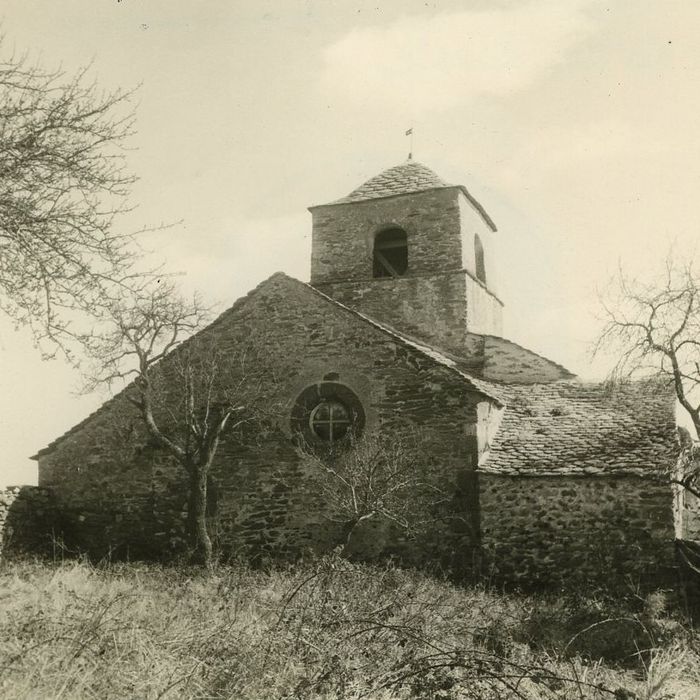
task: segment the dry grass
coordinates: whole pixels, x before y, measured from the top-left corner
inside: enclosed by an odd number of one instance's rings
[[[700,698],[700,660],[697,637],[665,615],[659,599],[625,609],[598,600],[504,595],[473,588],[460,588],[414,571],[354,564],[332,556],[291,567],[258,572],[243,566],[218,569],[212,577],[192,570],[131,564],[97,568],[82,564],[6,563],[0,571],[0,688],[1,698],[228,698],[246,700],[331,698],[385,700],[392,698],[500,700],[504,698],[642,699]]]

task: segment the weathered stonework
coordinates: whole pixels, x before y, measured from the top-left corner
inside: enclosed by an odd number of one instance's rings
[[[255,397],[245,401],[256,418],[238,432],[223,435],[213,466],[208,513],[215,544],[222,556],[293,557],[307,549],[324,550],[343,541],[339,527],[330,525],[318,469],[298,447],[301,435],[312,435],[311,414],[315,398],[334,394],[366,435],[388,443],[405,442],[419,462],[420,480],[441,498],[429,529],[411,541],[380,517],[365,522],[355,533],[350,550],[364,558],[392,554],[414,563],[439,561],[465,573],[479,570],[495,581],[529,586],[590,583],[618,585],[631,579],[662,583],[673,564],[673,496],[666,476],[679,457],[672,390],[665,386],[629,386],[616,389],[579,383],[567,369],[502,337],[495,262],[496,226],[465,188],[446,184],[428,169],[411,161],[385,171],[337,202],[313,208],[312,287],[278,273],[259,286],[196,336],[225,354],[221,370],[236,385],[242,352],[248,355],[244,384],[257,387]],[[167,557],[182,550],[187,512],[187,481],[180,467],[150,441],[139,417],[122,393],[38,454],[40,484],[51,489],[55,513],[51,525],[70,549],[98,556]],[[376,234],[388,227],[400,227],[407,236],[387,239],[402,269],[408,254],[405,275],[372,256]],[[180,348],[159,365],[165,387]],[[167,422],[167,407],[161,407],[158,420]]]
[[[202,341],[214,340],[220,350],[230,349],[232,360],[244,346],[256,350],[256,381],[262,381],[261,403],[276,407],[275,417],[264,432],[249,436],[245,445],[223,438],[213,470],[218,506],[213,524],[221,551],[232,554],[239,552],[295,554],[307,547],[319,549],[329,546],[334,531],[328,527],[314,482],[316,478],[295,449],[289,419],[295,400],[306,387],[320,382],[330,373],[355,393],[364,405],[367,432],[391,439],[421,436],[425,475],[457,494],[468,481],[460,476],[477,465],[476,406],[484,397],[468,389],[458,373],[367,323],[348,310],[332,304],[309,287],[280,275],[272,278],[201,333]],[[186,503],[184,474],[163,454],[151,449],[130,404],[119,396],[39,456],[40,483],[53,489],[62,514],[65,537],[75,546],[98,554],[108,549],[133,556],[167,553],[182,541]],[[462,560],[476,543],[463,532],[461,545],[451,544]],[[474,518],[474,492],[461,500],[467,521]],[[447,544],[446,534],[435,531],[430,539]]]
[[[312,207],[313,225],[311,284],[344,304],[406,333],[411,334],[456,352],[464,353],[466,332],[501,334],[502,330],[502,303],[494,293],[495,268],[489,255],[494,230],[468,200],[460,187],[448,186],[404,195]],[[388,226],[398,226],[407,232],[408,268],[404,276],[376,279],[372,277],[374,239],[377,233]],[[486,283],[477,280],[473,238],[478,234],[484,244],[491,273]]]
[[[0,489],[0,557],[29,553],[36,554],[51,552],[53,528],[56,519],[56,514],[52,497],[48,489],[31,486],[17,486]]]
[[[450,349],[463,348],[467,317],[465,301],[466,295],[466,274],[462,270],[447,274],[348,281],[315,285],[319,290],[347,306],[401,331],[429,342]]]
[[[521,477],[479,474],[481,538],[484,555],[483,567],[487,576],[528,586],[547,585],[582,585],[595,584],[607,587],[627,582],[651,585],[667,584],[675,580],[672,500],[669,486],[635,476],[581,476]]]

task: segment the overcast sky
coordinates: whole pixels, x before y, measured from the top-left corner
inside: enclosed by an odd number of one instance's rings
[[[27,50],[49,68],[60,64],[69,72],[92,61],[94,79],[107,88],[139,85],[138,126],[129,165],[140,178],[132,196],[139,210],[125,226],[182,221],[146,242],[183,276],[183,284],[224,307],[278,269],[308,281],[311,219],[306,207],[343,196],[369,177],[406,159],[408,148],[405,130],[414,127],[414,156],[446,180],[467,186],[495,220],[499,230],[498,275],[506,308],[505,335],[565,365],[586,379],[604,376],[607,361],[590,362],[587,349],[596,332],[596,295],[620,264],[636,275],[650,274],[673,244],[677,252],[694,252],[698,237],[700,170],[700,3],[690,0],[560,0],[470,1],[194,0],[3,0],[5,49]],[[27,336],[0,322],[0,433],[3,443],[0,483],[34,483],[36,464],[26,459],[98,406],[105,396],[75,397],[79,377],[58,361],[42,363]]]

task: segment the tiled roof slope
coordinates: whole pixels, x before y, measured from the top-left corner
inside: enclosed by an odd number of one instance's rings
[[[477,211],[489,227],[495,232],[497,227],[484,208],[463,185],[454,185],[447,183],[428,167],[410,159],[403,163],[392,167],[371,178],[354,190],[347,196],[321,206],[331,206],[396,196],[443,188],[458,188]],[[310,207],[311,211],[317,207]]]
[[[468,372],[488,381],[507,384],[545,384],[558,381],[575,379],[576,375],[561,365],[533,351],[505,338],[491,335],[476,334],[471,332],[467,334],[464,357],[455,358],[460,366]]]
[[[412,160],[409,160],[401,164],[390,168],[373,177],[354,190],[346,197],[336,200],[333,204],[346,203],[423,191],[426,190],[453,186],[444,181],[427,166]]]
[[[675,464],[680,451],[675,418],[675,395],[671,386],[638,382],[611,389],[601,384],[584,384],[576,382],[559,382],[545,385],[503,386],[506,405],[500,426],[490,446],[490,451],[478,471],[517,475],[607,474],[618,473],[646,475],[667,469]]]
[[[281,273],[276,273],[239,300],[210,325],[216,324],[236,313],[265,286],[275,282],[296,286],[323,298],[333,306],[386,334],[432,361],[448,368],[464,382],[465,389],[479,392],[504,408],[502,420],[491,445],[489,455],[478,471],[517,475],[636,473],[642,475],[671,466],[679,455],[675,416],[675,395],[669,386],[635,384],[609,391],[602,385],[563,381],[546,384],[511,384],[485,380],[474,373],[466,360],[453,357],[436,348],[406,336],[345,306],[312,287]],[[59,442],[79,430],[97,414],[105,410],[118,397],[114,397],[81,422],[34,455],[34,460],[51,451]]]

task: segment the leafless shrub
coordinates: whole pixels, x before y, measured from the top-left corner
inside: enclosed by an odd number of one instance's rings
[[[696,638],[688,630],[654,652],[651,662],[625,672],[602,659],[564,658],[562,645],[547,649],[523,642],[521,627],[533,604],[545,604],[532,596],[499,595],[480,589],[460,588],[407,569],[356,563],[331,555],[299,566],[259,571],[239,565],[204,576],[199,568],[170,569],[143,565],[114,565],[104,568],[72,563],[55,566],[28,564],[0,569],[0,686],[3,698],[45,697],[104,698],[278,698],[299,699],[338,698],[473,700],[520,698],[543,700],[688,697],[698,688]],[[578,630],[572,625],[564,636],[572,637]]]
[[[345,556],[353,550],[353,540],[363,523],[382,521],[390,526],[404,538],[411,538],[435,523],[449,496],[427,476],[418,444],[406,438],[371,435],[360,438],[354,437],[335,446],[302,445],[301,450],[303,460],[313,467],[320,477],[319,484],[325,509],[325,518],[341,526],[341,540],[342,552]]]

